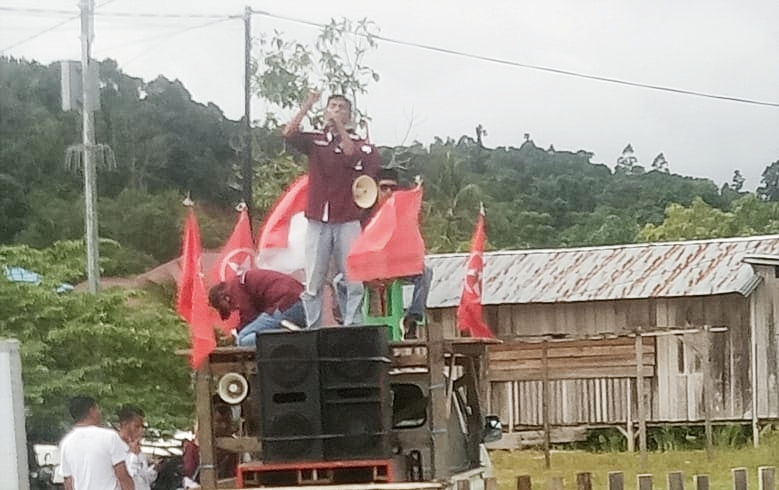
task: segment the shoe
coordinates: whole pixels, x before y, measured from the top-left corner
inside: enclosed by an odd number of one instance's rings
[[[285,319],[286,320],[281,320],[280,325],[286,329],[290,331],[298,331],[302,330],[302,328],[296,324],[290,321]]]
[[[418,338],[417,333],[417,321],[413,317],[409,316],[404,316],[401,321],[403,333],[403,340],[414,340]]]

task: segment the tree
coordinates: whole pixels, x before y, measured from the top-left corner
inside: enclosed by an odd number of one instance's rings
[[[364,63],[366,55],[377,46],[375,38],[378,29],[374,22],[364,19],[356,22],[345,19],[333,20],[325,26],[315,41],[314,48],[299,42],[285,40],[283,33],[276,31],[269,37],[264,36],[260,38],[261,55],[254,67],[254,83],[260,96],[278,108],[285,109],[296,108],[313,88],[327,89],[330,93],[346,95],[353,103],[355,125],[362,128],[370,117],[359,107],[358,97],[366,93],[370,83],[379,81],[380,75]],[[322,111],[313,115],[312,124],[322,123]],[[266,121],[277,121],[275,114],[266,115]]]
[[[187,426],[192,413],[192,400],[187,359],[175,355],[175,350],[187,346],[187,330],[167,302],[161,302],[145,292],[113,289],[98,295],[56,292],[56,286],[63,281],[75,282],[83,278],[84,248],[81,242],[60,242],[47,249],[39,250],[23,246],[0,247],[0,265],[21,266],[42,274],[43,282],[39,285],[8,282],[4,274],[0,275],[0,337],[17,338],[21,343],[21,349],[28,431],[32,440],[57,441],[69,423],[66,408],[67,400],[76,393],[88,393],[97,397],[108,415],[119,405],[131,403],[146,408],[149,425],[163,429]],[[111,256],[111,247],[102,248]]]
[[[764,200],[773,201],[779,201],[779,160],[778,160],[767,167],[762,174],[761,186],[757,188],[757,195]]]
[[[742,192],[741,191],[745,182],[745,178],[744,178],[741,173],[737,168],[734,172],[730,185],[731,189],[738,193],[738,192]]]
[[[666,209],[664,221],[660,225],[648,224],[639,232],[639,241],[646,242],[718,238],[749,235],[751,230],[747,225],[738,221],[734,213],[724,211],[711,207],[700,198],[696,197],[689,208],[675,203],[669,205]]]
[[[655,157],[651,166],[653,170],[662,172],[669,173],[669,166],[667,161],[662,152]]]
[[[622,154],[617,160],[617,164],[616,168],[626,175],[633,175],[634,171],[634,167],[638,164],[638,159],[635,157],[633,148],[631,144],[628,144],[623,150]]]

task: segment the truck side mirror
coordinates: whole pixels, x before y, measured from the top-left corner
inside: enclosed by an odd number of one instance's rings
[[[502,438],[502,424],[498,416],[494,415],[487,415],[485,418],[485,423],[482,440],[483,443],[487,443],[499,440]]]

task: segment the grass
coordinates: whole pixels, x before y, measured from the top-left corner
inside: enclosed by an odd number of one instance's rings
[[[531,475],[533,489],[546,490],[549,477],[561,477],[567,490],[576,489],[576,473],[591,472],[593,490],[607,490],[608,472],[621,470],[624,474],[625,490],[636,489],[636,474],[649,473],[654,475],[654,490],[667,490],[666,473],[673,471],[683,471],[685,488],[693,489],[693,474],[709,474],[711,490],[732,490],[731,468],[745,467],[748,471],[748,489],[758,490],[757,467],[762,466],[779,466],[779,434],[775,433],[762,439],[760,448],[738,448],[715,447],[710,462],[704,450],[682,450],[663,452],[648,452],[647,457],[647,466],[642,470],[638,453],[615,452],[595,453],[584,451],[552,451],[551,456],[551,469],[545,469],[544,452],[536,450],[493,451],[491,455],[499,490],[513,490],[517,488],[516,479],[517,475]]]

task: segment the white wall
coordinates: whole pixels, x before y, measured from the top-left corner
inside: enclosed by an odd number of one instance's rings
[[[29,490],[29,483],[26,442],[22,381],[21,376],[21,366],[19,352],[19,343],[14,340],[0,340],[0,475],[2,475],[2,490]]]

